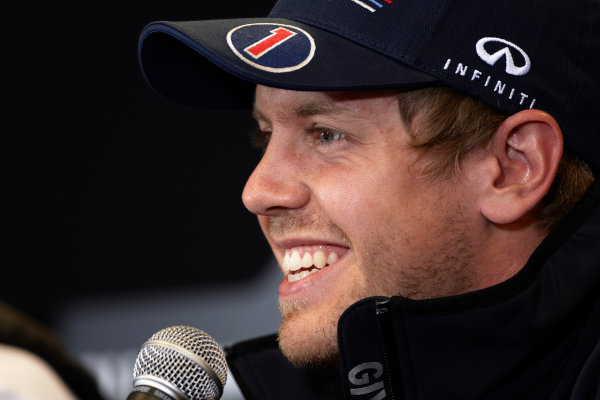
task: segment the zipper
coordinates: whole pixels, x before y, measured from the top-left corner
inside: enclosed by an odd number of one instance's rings
[[[394,331],[394,327],[392,319],[392,314],[389,309],[390,303],[390,298],[385,299],[376,300],[376,304],[375,311],[379,326],[383,347],[384,360],[386,364],[385,373],[388,386],[391,390],[390,397],[391,400],[407,400],[403,390],[403,382],[398,354],[398,349],[395,338]]]

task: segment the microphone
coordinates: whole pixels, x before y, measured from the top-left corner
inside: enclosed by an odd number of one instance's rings
[[[218,400],[222,395],[227,376],[227,366],[223,350],[213,338],[201,330],[190,326],[173,326],[161,330],[152,335],[142,346],[136,359],[133,374],[133,389],[126,400]]]

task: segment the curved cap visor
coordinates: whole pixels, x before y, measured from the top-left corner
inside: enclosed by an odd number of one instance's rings
[[[178,22],[154,22],[145,27],[140,36],[138,52],[140,64],[145,78],[151,87],[160,94],[177,103],[195,107],[249,107],[253,99],[254,84],[293,90],[322,91],[406,88],[417,88],[440,81],[436,78],[330,32],[308,25],[285,19],[261,18]],[[254,56],[250,56],[248,50],[254,50]],[[293,37],[288,41],[286,35]],[[232,75],[240,79],[232,79]]]

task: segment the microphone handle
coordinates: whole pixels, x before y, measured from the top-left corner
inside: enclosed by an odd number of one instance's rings
[[[144,385],[137,385],[134,389],[128,396],[125,400],[177,400],[172,397],[168,395],[164,392],[156,388],[150,386]]]

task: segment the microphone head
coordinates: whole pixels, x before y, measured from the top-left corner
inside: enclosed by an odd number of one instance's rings
[[[223,350],[213,338],[201,330],[190,326],[173,326],[161,330],[152,335],[148,341],[142,345],[137,357],[134,368],[134,388],[143,385],[159,389],[176,399],[187,400],[215,400],[221,397],[227,377],[227,366]]]

